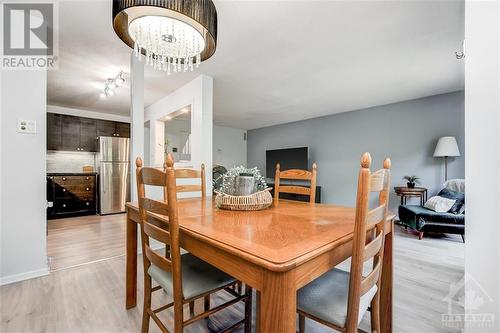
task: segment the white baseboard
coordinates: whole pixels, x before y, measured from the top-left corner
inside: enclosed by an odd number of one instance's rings
[[[0,277],[0,286],[22,281],[34,278],[45,276],[49,274],[50,272],[48,267],[42,269],[33,271],[16,274],[10,275],[11,276]],[[164,244],[156,241],[151,241],[151,250],[158,250],[164,248],[165,246]],[[138,248],[138,254],[142,254],[142,250],[140,246]],[[109,259],[113,258],[106,258],[101,260],[97,260],[96,262]],[[77,267],[82,265],[74,265]],[[84,263],[87,264],[89,263]]]
[[[0,277],[0,286],[1,286],[21,281],[39,277],[44,276],[49,274],[49,270],[46,266],[45,268],[38,270],[11,275],[3,277]]]

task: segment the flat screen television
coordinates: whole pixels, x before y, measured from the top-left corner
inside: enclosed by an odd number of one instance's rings
[[[299,169],[308,169],[308,147],[300,147],[296,148],[292,148],[273,150],[266,150],[266,178],[274,178],[275,174],[276,164],[280,163],[280,170]]]

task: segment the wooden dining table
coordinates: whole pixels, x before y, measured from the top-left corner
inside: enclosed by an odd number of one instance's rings
[[[256,211],[231,211],[218,209],[215,205],[214,200],[210,198],[180,199],[178,205],[181,247],[193,254],[257,290],[257,332],[271,333],[286,332],[296,332],[296,291],[351,256],[355,208],[324,204],[315,204],[283,200],[277,201],[268,209]],[[126,309],[136,306],[137,292],[138,228],[139,218],[137,203],[127,203],[126,290]],[[393,242],[393,215],[387,219],[385,230],[385,241],[381,285],[381,332],[386,333],[392,332]]]

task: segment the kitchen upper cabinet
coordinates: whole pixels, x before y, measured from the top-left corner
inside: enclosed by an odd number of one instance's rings
[[[103,120],[97,120],[97,137],[101,136],[110,137],[115,136],[116,127],[115,122],[111,121]]]
[[[56,150],[61,149],[62,141],[61,143],[62,119],[62,115],[49,113],[47,115],[47,150]]]
[[[121,137],[129,138],[130,136],[130,124],[128,123],[116,122],[116,136]]]
[[[50,113],[47,113],[47,150],[79,151],[94,152],[98,151],[97,142],[98,136],[115,137],[119,137],[130,138],[130,124],[105,120],[99,120],[88,118]]]
[[[96,150],[97,139],[96,132],[96,120],[94,119],[71,116],[63,115],[62,118],[62,139],[61,150],[74,151],[80,151],[95,152]]]
[[[96,133],[97,129],[97,123],[95,119],[84,118],[80,118],[80,142],[79,147],[81,151],[88,151],[93,152],[97,151],[97,137]]]
[[[80,130],[81,126],[80,122],[80,118],[78,117],[63,115],[62,118],[62,140],[61,150],[72,151],[79,151],[80,143]]]
[[[118,122],[103,120],[97,120],[97,136],[116,137],[121,137],[130,138],[130,124],[126,123]]]

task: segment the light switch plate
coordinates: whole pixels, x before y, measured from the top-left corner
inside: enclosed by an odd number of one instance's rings
[[[32,120],[19,119],[18,122],[17,127],[17,131],[18,133],[31,134],[36,134],[36,121]]]

